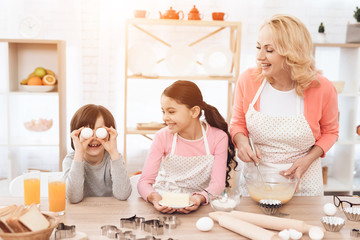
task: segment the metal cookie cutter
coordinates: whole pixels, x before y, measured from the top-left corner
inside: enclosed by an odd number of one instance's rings
[[[108,237],[109,238],[115,239],[117,238],[117,234],[121,232],[116,226],[112,225],[105,225],[101,227],[101,235],[104,236]]]
[[[64,223],[60,223],[56,228],[55,233],[55,240],[57,240],[67,238],[71,238],[75,236],[76,234],[76,229],[75,225],[65,225]]]
[[[136,215],[133,216],[129,218],[121,218],[120,221],[120,227],[122,228],[126,228],[137,229],[137,227],[141,225],[141,223],[145,221],[145,218],[141,217],[136,217]]]
[[[352,229],[350,232],[350,236],[355,237],[359,237],[360,235],[360,230],[358,229]]]
[[[136,235],[131,232],[133,231],[123,231],[125,232],[120,231],[120,232],[116,234],[117,238],[117,240],[136,240]]]
[[[177,226],[180,225],[180,220],[175,216],[161,216],[160,215],[159,220],[162,221],[165,227],[165,228],[170,230],[172,229],[176,229]]]
[[[151,219],[153,220],[148,220],[141,223],[141,230],[143,230],[147,232],[149,232],[153,235],[160,235],[164,234],[164,226],[163,222],[158,219]]]

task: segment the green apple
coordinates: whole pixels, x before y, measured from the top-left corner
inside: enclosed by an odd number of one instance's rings
[[[46,75],[46,70],[44,69],[45,68],[40,67],[36,68],[34,72],[35,76],[42,78],[43,77]]]

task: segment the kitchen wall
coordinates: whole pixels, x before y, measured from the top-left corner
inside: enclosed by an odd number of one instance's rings
[[[313,37],[316,38],[318,26],[322,21],[326,29],[328,42],[345,42],[346,24],[354,21],[353,12],[356,6],[360,6],[360,2],[352,0],[300,0],[296,1],[284,0],[257,0],[251,1],[229,0],[173,0],[169,1],[161,0],[137,0],[129,1],[107,0],[18,0],[0,0],[0,38],[23,38],[19,30],[20,23],[26,16],[31,16],[37,19],[42,30],[35,38],[48,39],[59,39],[67,41],[67,115],[69,122],[73,114],[81,105],[89,103],[101,104],[109,108],[116,117],[119,134],[119,149],[122,151],[124,65],[124,19],[132,17],[134,9],[145,9],[150,11],[150,18],[159,18],[159,10],[163,12],[171,6],[177,10],[183,10],[186,16],[195,3],[199,11],[204,14],[204,20],[210,20],[212,11],[225,11],[229,16],[227,21],[240,21],[243,25],[242,32],[241,71],[253,65],[255,60],[255,45],[258,28],[264,19],[276,13],[285,13],[295,15],[305,23]],[[137,137],[137,139],[129,138],[128,159],[130,171],[140,168],[150,144],[149,140]],[[152,119],[161,121],[161,114],[159,106],[155,104]],[[226,105],[215,105],[219,108],[221,113],[226,113]],[[129,106],[130,111],[143,111],[137,107]],[[214,98],[206,101],[216,103],[218,99]],[[147,89],[138,88],[138,94]]]

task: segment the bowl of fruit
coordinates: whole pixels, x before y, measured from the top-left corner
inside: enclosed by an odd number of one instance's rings
[[[22,91],[35,92],[48,92],[54,90],[56,86],[57,81],[56,78],[55,73],[51,70],[40,67],[38,67],[25,79],[20,82],[20,87],[18,88]]]

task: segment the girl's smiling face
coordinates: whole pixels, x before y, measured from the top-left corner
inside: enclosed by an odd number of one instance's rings
[[[187,130],[188,128],[191,124],[194,119],[194,117],[192,109],[190,109],[184,104],[180,104],[173,99],[164,95],[162,95],[161,100],[161,106],[163,114],[163,121],[167,124],[169,129],[172,134],[177,133],[181,135],[182,132]]]
[[[257,52],[257,62],[260,67],[262,71],[262,75],[266,78],[267,77],[271,77],[275,79],[279,78],[284,74],[288,74],[284,67],[284,57],[279,54],[275,51],[275,48],[272,37],[272,34],[268,26],[264,26],[260,31],[258,36],[257,47],[258,51]]]

